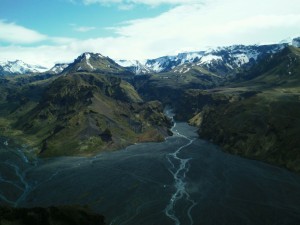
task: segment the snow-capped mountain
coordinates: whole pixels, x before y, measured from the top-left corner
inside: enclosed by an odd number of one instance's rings
[[[58,63],[54,65],[49,71],[50,73],[59,74],[66,68],[70,65],[67,63]]]
[[[204,53],[202,57],[200,57],[198,61],[195,61],[185,66],[191,69],[196,66],[200,66],[210,72],[215,73],[219,75],[225,75],[233,72],[237,72],[239,69],[248,67],[252,66],[257,62],[265,57],[270,54],[273,54],[283,49],[288,44],[276,44],[272,45],[254,45],[250,46],[238,45],[226,47],[221,47],[214,49],[209,50]],[[182,73],[186,72],[186,69],[181,71],[176,71],[177,72]],[[174,71],[175,72],[176,67]]]
[[[59,74],[63,72],[107,72],[111,73],[113,71],[118,73],[122,71],[125,73],[129,71],[137,75],[143,74],[160,73],[165,72],[186,73],[198,67],[201,67],[209,72],[216,73],[219,75],[225,75],[240,68],[251,66],[259,60],[271,53],[276,53],[288,45],[292,45],[296,47],[300,47],[300,37],[293,39],[289,38],[280,42],[279,44],[267,45],[251,45],[247,46],[243,45],[236,45],[225,47],[220,47],[209,49],[205,51],[200,51],[180,53],[175,56],[165,56],[154,59],[142,60],[113,60],[98,53],[92,53],[86,52],[79,56],[73,63],[67,64],[65,63],[57,64],[49,70],[47,68],[40,66],[27,64],[20,60],[12,61],[0,61],[0,75],[9,75],[28,74],[46,72],[54,74]]]
[[[205,53],[204,51],[200,51],[198,52],[194,52],[180,53],[176,56],[166,56],[155,59],[151,59],[146,61],[145,65],[148,69],[152,70],[157,73],[162,72],[167,72],[175,68],[176,67],[187,63],[191,63],[199,61],[200,59]]]
[[[185,73],[189,71],[191,66],[200,66],[212,72],[218,72],[219,74],[223,74],[241,67],[251,65],[268,54],[277,52],[284,48],[288,44],[284,43],[283,44],[263,45],[252,45],[248,46],[242,45],[237,45],[226,47],[220,47],[211,49],[204,51],[180,53],[176,56],[165,56],[155,59],[151,59],[144,61],[131,61],[121,60],[115,61],[120,65],[127,68],[136,74],[157,73],[173,71],[174,72]],[[143,67],[143,70],[139,69]]]
[[[74,60],[74,62],[69,64],[63,71],[63,73],[67,73],[86,72],[90,72],[107,74],[112,74],[117,73],[124,72],[124,74],[129,73],[127,70],[119,65],[114,61],[108,57],[103,56],[99,53],[93,53],[87,52],[82,54]]]
[[[137,75],[142,74],[147,74],[155,72],[149,68],[145,66],[145,61],[131,60],[115,60],[115,62],[121,66],[126,68],[130,71]]]
[[[31,65],[24,62],[20,60],[17,60],[13,61],[1,61],[0,64],[0,75],[17,75],[24,74],[39,73],[47,71],[49,69],[42,66],[36,65]]]

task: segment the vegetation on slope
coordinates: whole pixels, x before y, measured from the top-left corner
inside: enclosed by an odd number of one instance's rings
[[[109,150],[118,149],[131,144],[142,141],[158,141],[163,140],[168,133],[168,126],[170,126],[170,121],[164,116],[162,104],[156,101],[150,102],[144,102],[135,90],[132,85],[118,77],[84,72],[79,72],[72,74],[64,75],[44,85],[33,83],[18,87],[16,85],[9,90],[15,90],[13,99],[8,93],[5,99],[2,99],[3,109],[0,121],[1,127],[5,135],[17,138],[23,138],[30,146],[34,146],[43,156],[74,155],[86,155],[95,153],[102,150]],[[10,91],[6,90],[2,91],[7,93]],[[40,96],[39,100],[36,96]]]
[[[193,124],[199,126],[199,134],[201,138],[206,138],[220,145],[228,152],[282,166],[294,171],[300,172],[300,142],[298,138],[300,130],[300,55],[300,50],[292,47],[288,47],[278,54],[271,57],[265,60],[242,78],[242,82],[235,82],[231,85],[224,87],[204,91],[198,90],[190,90],[185,93],[185,97],[181,100],[182,106],[190,109],[186,111],[178,109],[179,117],[186,119],[193,117],[190,121]]]

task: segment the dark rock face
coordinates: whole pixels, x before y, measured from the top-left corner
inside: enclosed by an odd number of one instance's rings
[[[17,225],[88,225],[105,225],[104,218],[103,216],[92,212],[84,208],[72,206],[62,206],[58,207],[54,207],[44,208],[39,207],[33,208],[18,208],[0,207],[0,225],[8,225],[12,224]]]

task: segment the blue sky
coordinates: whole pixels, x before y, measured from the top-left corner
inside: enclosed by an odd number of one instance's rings
[[[16,1],[6,0],[0,0],[0,60],[9,60],[20,59],[26,62],[44,65],[49,67],[58,62],[70,62],[84,51],[98,52],[116,59],[143,59],[175,54],[184,51],[196,51],[211,47],[238,44],[251,44],[276,43],[284,39],[300,36],[300,7],[299,0],[280,1],[276,0],[254,0],[250,1],[236,0],[20,0]]]
[[[51,36],[60,36],[72,38],[77,38],[81,39],[112,36],[116,36],[112,30],[108,28],[120,25],[122,22],[140,18],[149,18],[157,16],[169,8],[171,8],[165,4],[158,7],[151,7],[139,4],[130,10],[122,9],[122,5],[108,4],[85,4],[84,1],[58,0],[21,0],[17,1],[7,0],[0,0],[0,17],[7,22],[13,22],[21,26],[38,31],[39,32]]]

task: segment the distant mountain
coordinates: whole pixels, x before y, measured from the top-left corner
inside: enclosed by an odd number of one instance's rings
[[[137,75],[144,74],[154,73],[155,71],[147,67],[143,61],[133,60],[115,60],[116,63],[123,67],[124,67],[133,73]]]
[[[36,65],[31,65],[24,62],[20,60],[16,60],[14,61],[1,61],[0,64],[0,76],[3,75],[13,75],[28,74],[44,72],[48,70],[48,68],[42,66]]]
[[[55,64],[48,72],[50,72],[56,74],[60,74],[62,72],[64,72],[62,71],[70,65],[67,63],[57,63],[59,64]]]
[[[151,59],[146,61],[145,66],[150,69],[158,73],[159,72],[166,72],[170,71],[176,67],[187,63],[191,63],[199,61],[203,56],[205,53],[204,51],[201,51],[197,52],[180,53],[176,56],[166,56],[155,59]]]
[[[52,74],[58,74],[64,72],[88,72],[105,73],[105,71],[110,73],[132,73],[136,75],[147,74],[171,72],[182,74],[193,70],[200,73],[203,69],[212,73],[216,73],[219,75],[226,75],[238,72],[241,68],[250,67],[268,54],[278,52],[288,45],[292,45],[296,47],[300,47],[300,37],[292,39],[290,38],[282,41],[278,44],[268,45],[251,45],[247,46],[243,45],[236,45],[225,47],[219,47],[202,51],[180,53],[175,56],[163,56],[155,59],[139,60],[114,60],[99,53],[92,53],[86,52],[81,55],[70,64],[64,63],[55,64],[50,70],[42,66],[28,64],[20,60],[10,61],[4,61],[0,62],[0,75],[14,75],[38,73],[46,72]]]
[[[242,45],[237,45],[226,47],[220,47],[204,51],[181,53],[176,56],[165,56],[155,59],[151,59],[144,61],[134,61],[118,60],[117,63],[122,66],[127,68],[136,74],[159,73],[172,71],[179,73],[187,73],[195,67],[200,66],[212,73],[217,73],[220,75],[224,75],[237,70],[242,67],[251,66],[256,62],[269,54],[278,52],[288,45],[286,42],[281,44],[265,45],[252,45],[248,46]]]

